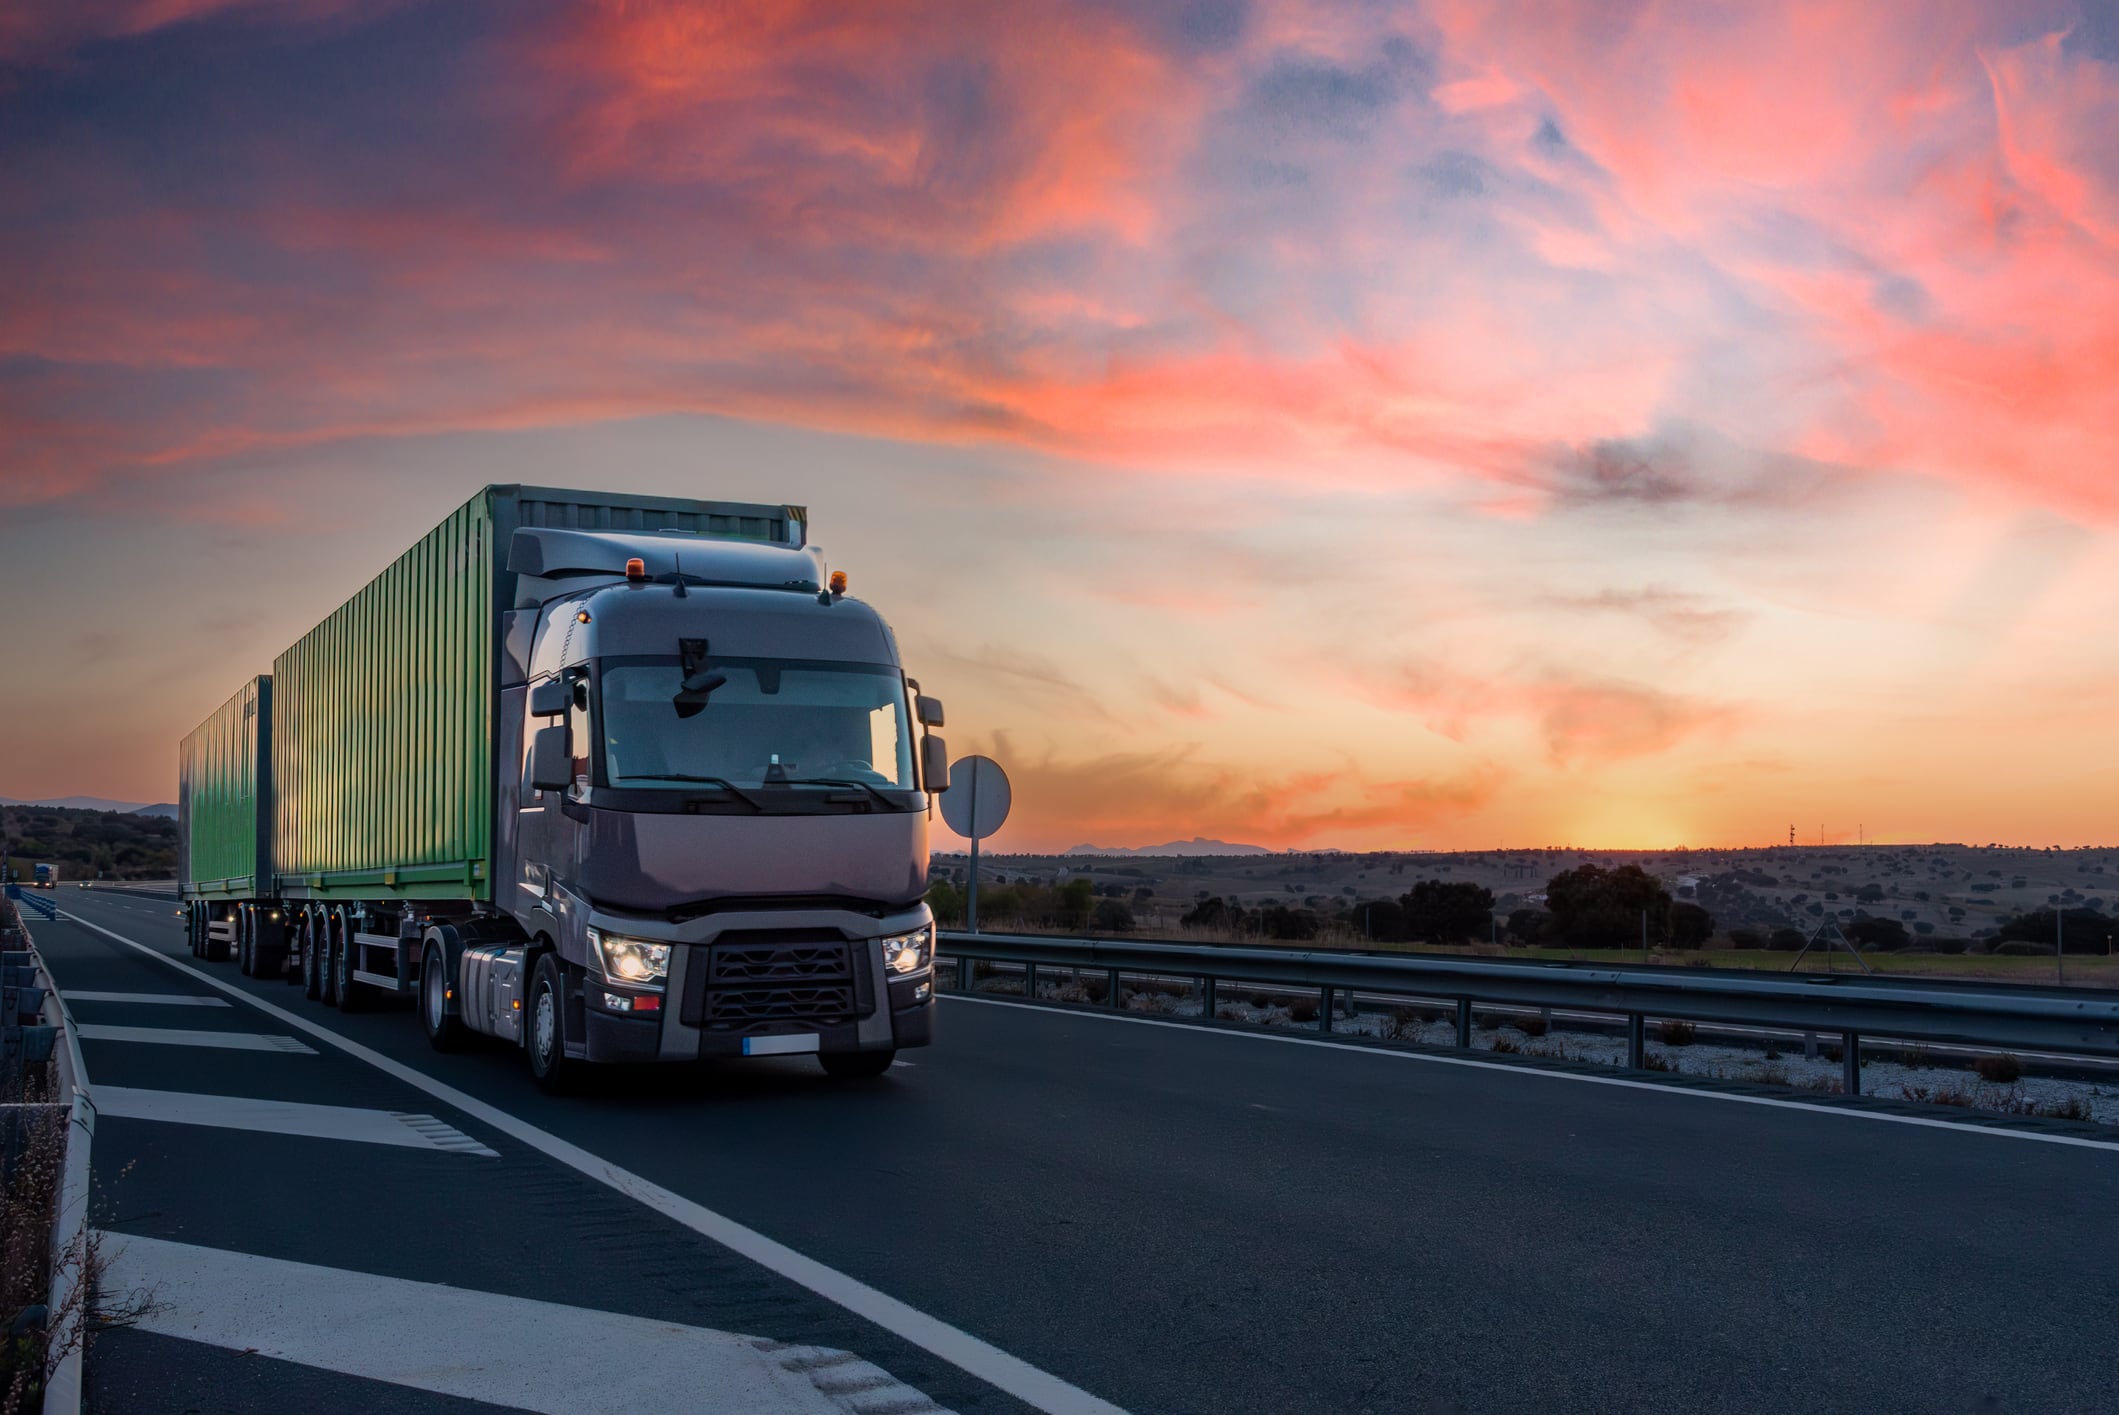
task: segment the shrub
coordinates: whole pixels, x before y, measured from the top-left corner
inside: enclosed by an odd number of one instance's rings
[[[1491,1013],[1480,1013],[1475,1016],[1475,1026],[1480,1030],[1496,1030],[1502,1026],[1504,1020],[1499,1014]]]
[[[1974,1103],[1972,1096],[1962,1088],[1944,1087],[1932,1087],[1908,1084],[1902,1087],[1902,1094],[1907,1099],[1918,1103],[1970,1108]]]
[[[1763,1058],[1768,1061],[1776,1061],[1782,1058],[1783,1054],[1777,1046],[1770,1043],[1764,1048]]]
[[[1643,1055],[1643,1070],[1661,1072],[1673,1072],[1675,1069],[1668,1059],[1658,1053],[1648,1052]]]
[[[1504,1036],[1497,1036],[1492,1039],[1490,1050],[1496,1053],[1519,1053],[1519,1048],[1514,1041]]]
[[[1130,932],[1136,924],[1131,909],[1118,899],[1106,898],[1096,904],[1092,918],[1092,926],[1097,932],[1112,933]]]
[[[1230,1021],[1246,1021],[1234,1006],[1224,1005],[1216,1009],[1215,1015],[1217,1020]]]
[[[1541,1037],[1547,1034],[1550,1025],[1542,1014],[1531,1014],[1520,1018],[1517,1023],[1518,1030],[1531,1037]]]
[[[1772,950],[1794,952],[1801,950],[1807,941],[1807,936],[1799,930],[1788,927],[1782,927],[1774,930],[1770,936],[1769,943]]]
[[[1834,1044],[1824,1046],[1821,1050],[1821,1054],[1824,1060],[1831,1063],[1838,1063],[1843,1059],[1844,1053],[1840,1045]]]
[[[1767,945],[1767,936],[1759,930],[1749,927],[1736,927],[1729,930],[1729,936],[1733,947],[1740,950],[1764,950]]]
[[[1935,1062],[1932,1054],[1926,1046],[1916,1043],[1905,1048],[1901,1053],[1899,1059],[1901,1064],[1909,1068],[1924,1068],[1933,1066]]]
[[[1777,1066],[1768,1065],[1760,1069],[1757,1079],[1763,1084],[1778,1086],[1786,1086],[1789,1082],[1789,1075],[1785,1069]]]
[[[2095,1118],[2091,1108],[2085,1100],[2077,1095],[2044,1106],[2040,1113],[2056,1119],[2075,1121],[2090,1121]]]
[[[1311,1023],[1317,1021],[1319,1014],[1319,1004],[1316,999],[1306,998],[1298,998],[1289,1005],[1289,1015],[1291,1020],[1298,1023]]]
[[[2022,1066],[2020,1059],[2013,1054],[2003,1053],[1976,1058],[1973,1069],[1983,1080],[1996,1084],[2013,1084],[2021,1078]]]
[[[1666,1045],[1675,1047],[1691,1045],[1696,1040],[1697,1030],[1695,1023],[1679,1019],[1663,1019],[1657,1024],[1657,1038]]]

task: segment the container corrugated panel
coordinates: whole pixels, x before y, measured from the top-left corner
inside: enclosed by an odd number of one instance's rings
[[[271,679],[257,677],[184,739],[180,747],[178,815],[179,877],[186,897],[249,898],[269,892],[265,877],[271,873],[269,808]]]
[[[281,893],[296,897],[488,898],[493,807],[496,540],[490,489],[472,499],[275,661],[277,859]]]

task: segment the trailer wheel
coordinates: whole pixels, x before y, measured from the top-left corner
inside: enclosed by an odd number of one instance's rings
[[[825,1073],[834,1078],[851,1079],[880,1077],[891,1066],[895,1058],[895,1049],[840,1053],[819,1053],[818,1060]]]
[[[340,914],[333,930],[333,1000],[339,1011],[348,1013],[361,1010],[366,1000],[367,986],[356,981],[354,975],[358,958],[358,950],[350,920]]]
[[[555,953],[541,953],[535,965],[524,1024],[524,1044],[533,1081],[548,1094],[562,1094],[572,1086],[582,1065],[565,1057],[565,1004],[562,978]]]
[[[324,950],[323,940],[325,929],[320,913],[312,908],[304,913],[301,941],[301,976],[305,997],[311,1000],[322,1000],[324,975],[322,954]]]
[[[188,950],[195,959],[198,955],[201,928],[199,905],[197,901],[187,901],[185,915],[186,942]]]
[[[256,922],[255,909],[250,906],[240,906],[237,916],[237,938],[235,950],[239,973],[247,977],[256,977],[255,940],[255,930]]]
[[[424,951],[420,971],[421,1019],[431,1046],[438,1051],[447,1052],[459,1049],[466,1033],[459,1016],[450,1012],[448,995],[451,982],[442,949],[430,942]]]

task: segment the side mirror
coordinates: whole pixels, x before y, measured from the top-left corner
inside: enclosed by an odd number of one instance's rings
[[[551,717],[564,715],[568,710],[572,693],[565,678],[553,677],[534,684],[529,691],[529,713],[537,717]]]
[[[923,727],[941,727],[945,725],[945,717],[943,704],[941,700],[921,695],[915,697],[915,708],[918,721]]]
[[[564,790],[573,782],[572,762],[568,752],[567,729],[561,724],[538,729],[531,737],[528,773],[530,784],[538,790]]]
[[[927,734],[921,741],[921,770],[923,789],[931,794],[945,792],[950,786],[949,758],[945,739]]]

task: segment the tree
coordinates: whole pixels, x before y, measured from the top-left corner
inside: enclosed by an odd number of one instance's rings
[[[1677,902],[1670,907],[1668,919],[1670,945],[1679,949],[1698,949],[1713,935],[1715,922],[1711,914],[1697,903]]]
[[[1808,943],[1808,935],[1798,929],[1787,927],[1781,927],[1773,930],[1769,940],[1769,947],[1776,951],[1798,952]]]
[[[1264,933],[1277,940],[1307,940],[1316,938],[1319,926],[1318,918],[1308,910],[1292,909],[1276,903],[1263,910],[1260,916]]]
[[[2068,951],[2083,953],[2103,953],[2107,935],[2114,932],[2114,920],[2092,907],[2076,907],[2062,910],[2064,917],[2060,929]],[[2054,909],[2046,908],[2024,913],[2001,923],[1996,936],[2004,942],[2024,942],[2052,949],[2055,945],[2056,922]]]
[[[948,927],[961,923],[964,915],[964,897],[949,881],[941,880],[933,883],[927,892],[926,899],[938,923]]]
[[[1547,900],[1557,934],[1575,947],[1625,947],[1641,941],[1643,914],[1647,917],[1646,932],[1651,943],[1659,942],[1667,935],[1671,897],[1660,883],[1633,864],[1607,871],[1595,865],[1584,865],[1558,875],[1547,886]]]
[[[1843,931],[1850,942],[1859,947],[1888,951],[1904,948],[1910,940],[1905,926],[1899,920],[1880,918],[1861,918],[1843,926]]]
[[[1397,900],[1384,899],[1358,902],[1350,906],[1350,921],[1355,932],[1366,939],[1381,942],[1403,941],[1407,938],[1405,910]]]
[[[1487,936],[1492,926],[1493,897],[1490,890],[1472,883],[1432,880],[1416,884],[1411,892],[1401,898],[1406,935],[1413,939],[1458,942],[1471,938]]]
[[[1510,937],[1525,945],[1534,944],[1542,939],[1550,925],[1550,915],[1544,911],[1527,906],[1514,909],[1507,916],[1505,931]]]
[[[1117,899],[1106,898],[1097,904],[1092,917],[1093,929],[1098,932],[1111,933],[1131,932],[1135,924],[1134,916],[1126,904]]]
[[[1060,886],[1057,892],[1057,918],[1060,925],[1070,930],[1084,928],[1089,920],[1094,895],[1092,882],[1086,878],[1076,878]]]
[[[1241,917],[1241,910],[1233,910],[1221,897],[1208,897],[1200,901],[1180,918],[1182,927],[1215,930],[1235,928]]]

